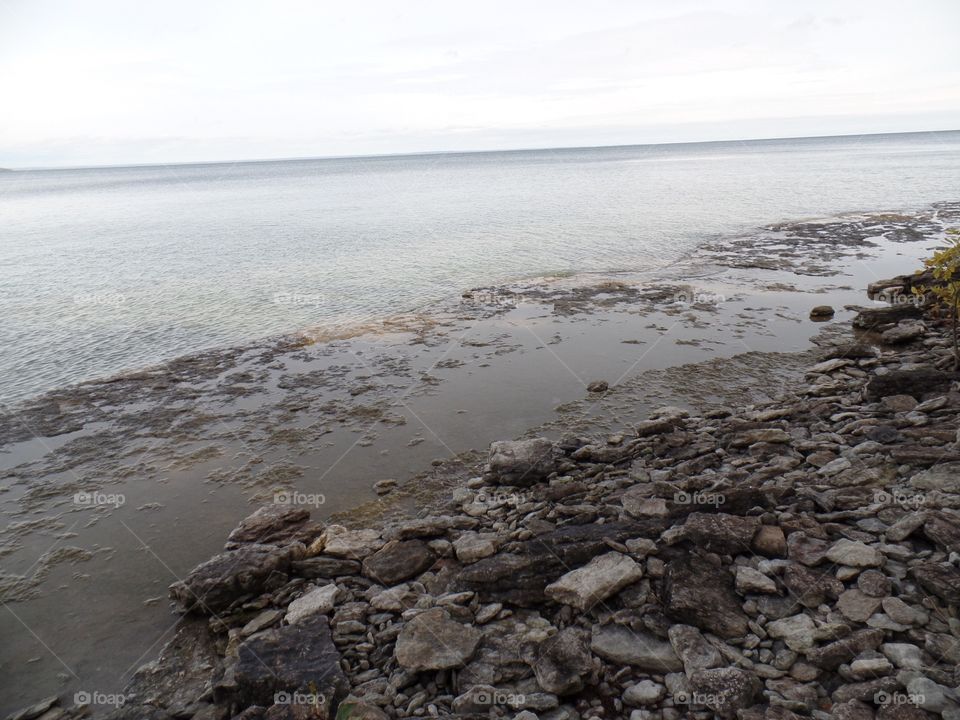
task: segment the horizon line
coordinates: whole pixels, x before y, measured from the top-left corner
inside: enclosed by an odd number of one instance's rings
[[[383,153],[255,158],[228,160],[209,160],[108,164],[101,165],[0,167],[0,172],[20,172],[70,170],[126,169],[174,166],[276,163],[309,161],[415,157],[437,155],[472,155],[506,153],[539,152],[554,150],[586,150],[684,145],[725,144],[735,143],[863,137],[872,137],[888,135],[910,135],[960,132],[960,127],[951,129],[856,133],[723,139],[718,140],[674,141],[646,143],[618,143],[606,145],[581,145],[508,148],[477,150],[428,150],[412,152]]]

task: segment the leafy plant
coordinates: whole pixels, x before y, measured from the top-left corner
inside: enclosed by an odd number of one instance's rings
[[[954,358],[954,369],[960,368],[960,340],[958,340],[958,314],[960,314],[960,230],[955,229],[948,231],[946,246],[936,252],[923,263],[930,269],[934,282],[929,289],[931,294],[948,308],[951,316]]]

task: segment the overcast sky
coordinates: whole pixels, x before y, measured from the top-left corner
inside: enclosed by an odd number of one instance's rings
[[[205,0],[0,0],[0,166],[61,166],[688,141],[960,128],[960,2],[956,0],[588,0],[385,1]]]

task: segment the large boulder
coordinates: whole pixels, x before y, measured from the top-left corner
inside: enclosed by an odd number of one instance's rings
[[[490,447],[489,464],[491,478],[500,484],[525,487],[532,485],[546,478],[556,470],[557,452],[551,442],[543,437],[525,440],[493,442]]]
[[[268,587],[278,587],[286,582],[292,559],[298,556],[302,546],[279,548],[271,545],[249,544],[234,550],[219,554],[195,568],[185,579],[170,586],[169,593],[182,612],[195,612],[203,614],[214,614],[227,610],[239,597],[261,593]]]

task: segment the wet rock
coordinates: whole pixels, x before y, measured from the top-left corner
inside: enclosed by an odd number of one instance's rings
[[[736,718],[737,711],[750,707],[762,690],[762,684],[756,676],[742,669],[730,667],[696,671],[690,678],[695,693],[705,699],[705,705],[723,718]]]
[[[587,391],[591,393],[600,393],[605,392],[609,389],[609,385],[607,381],[601,380],[591,381],[587,386]]]
[[[287,545],[293,542],[309,542],[323,530],[322,524],[311,524],[306,529],[309,537],[305,536],[303,530],[310,516],[309,510],[285,504],[273,504],[262,507],[242,521],[229,535],[227,547],[235,547],[241,544],[264,544]]]
[[[318,696],[317,717],[330,718],[333,710],[346,693],[348,682],[339,665],[340,655],[333,643],[326,615],[316,615],[298,624],[265,631],[251,637],[239,646],[236,662],[232,672],[232,684],[222,685],[219,691],[245,706],[254,705],[272,706],[278,693]]]
[[[661,595],[665,613],[672,619],[707,630],[725,638],[738,637],[746,634],[748,620],[733,589],[733,579],[730,573],[695,557],[687,557],[673,561],[667,565]]]
[[[420,614],[405,624],[397,639],[395,657],[400,666],[413,671],[434,670],[461,667],[471,658],[480,640],[481,634],[477,629],[454,620],[448,611],[442,608],[433,608]]]
[[[871,330],[883,325],[894,324],[904,319],[918,318],[922,316],[922,309],[914,304],[909,303],[873,308],[864,308],[856,315],[853,321],[853,327],[860,329]]]
[[[544,479],[556,470],[556,455],[552,443],[543,437],[534,439],[515,441],[500,441],[492,443],[490,447],[489,465],[492,476],[499,484],[521,486],[530,486]]]
[[[417,539],[389,542],[362,562],[363,574],[384,585],[393,585],[419,575],[431,567],[435,560],[435,555],[424,541]]]
[[[643,575],[641,567],[630,557],[617,552],[611,552],[595,558],[583,567],[569,572],[545,588],[545,595],[553,601],[573,606],[583,611],[615,594],[625,587],[639,580]]]
[[[644,631],[634,631],[621,624],[593,625],[591,640],[591,650],[597,655],[613,663],[628,664],[653,673],[677,672],[682,670],[683,666],[669,642],[664,641]]]
[[[826,319],[832,317],[835,312],[832,306],[826,305],[820,305],[812,308],[810,312],[810,319]]]
[[[292,559],[297,551],[293,548],[279,548],[269,545],[249,544],[215,556],[192,571],[185,580],[170,585],[170,596],[182,612],[195,612],[205,614],[218,613],[227,610],[240,596],[261,593],[272,579],[285,583]]]
[[[572,694],[580,691],[584,686],[585,679],[592,670],[592,660],[588,644],[588,634],[580,628],[568,627],[540,643],[536,648],[533,666],[538,684],[544,691],[560,696]]]

